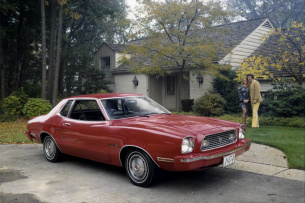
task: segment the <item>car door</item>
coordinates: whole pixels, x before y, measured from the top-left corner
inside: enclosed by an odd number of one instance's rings
[[[76,156],[93,160],[104,162],[110,162],[109,149],[109,141],[108,136],[109,128],[109,124],[106,120],[98,104],[98,101],[93,99],[78,99],[80,100],[75,100],[67,116],[61,123],[61,130],[59,138],[62,145],[64,145],[65,153]]]

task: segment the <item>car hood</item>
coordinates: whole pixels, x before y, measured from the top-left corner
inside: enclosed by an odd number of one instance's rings
[[[158,115],[150,116],[150,117],[146,119],[142,119],[142,122],[147,123],[151,123],[160,126],[169,126],[169,127],[181,130],[186,131],[193,134],[201,133],[205,134],[214,129],[216,131],[225,131],[240,126],[241,124],[236,123],[219,119],[205,117],[193,116],[186,116],[176,115],[170,114],[172,115]]]

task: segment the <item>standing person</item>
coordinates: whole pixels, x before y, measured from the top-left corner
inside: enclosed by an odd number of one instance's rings
[[[258,112],[259,106],[262,101],[262,98],[260,92],[260,85],[258,81],[256,80],[254,80],[254,75],[252,74],[248,74],[247,76],[248,80],[250,83],[250,97],[252,109],[253,118],[252,119],[252,128],[258,128],[259,126],[258,116]]]
[[[250,98],[249,95],[249,84],[247,76],[244,76],[242,79],[242,85],[238,88],[238,92],[239,96],[240,104],[239,104],[242,109],[243,112],[242,117],[242,121],[243,125],[245,125],[247,116],[247,113],[249,105]]]

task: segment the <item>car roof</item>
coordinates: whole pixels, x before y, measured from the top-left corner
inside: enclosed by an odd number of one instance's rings
[[[101,93],[99,94],[92,94],[82,95],[74,96],[66,98],[67,99],[71,99],[86,98],[103,99],[114,98],[123,97],[140,96],[145,96],[141,94],[137,94],[121,93]]]

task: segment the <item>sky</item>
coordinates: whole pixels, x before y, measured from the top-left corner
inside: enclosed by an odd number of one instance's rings
[[[126,4],[129,6],[128,13],[128,18],[132,18],[130,19],[134,18],[134,15],[132,13],[135,9],[135,8],[138,4],[136,0],[125,0]]]

